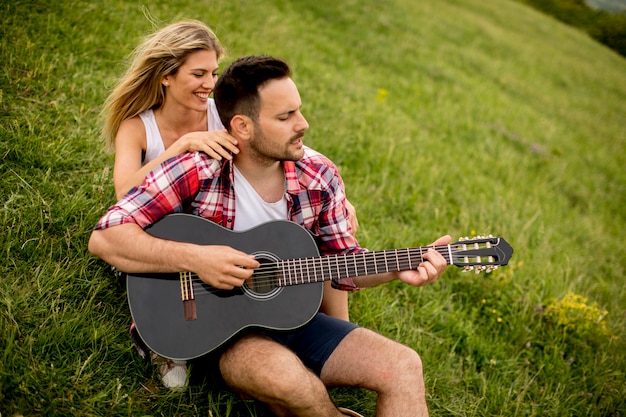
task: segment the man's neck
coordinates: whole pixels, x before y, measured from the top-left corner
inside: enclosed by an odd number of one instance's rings
[[[241,173],[264,201],[271,203],[278,201],[284,195],[285,189],[285,180],[283,167],[281,162],[277,161],[271,164],[263,165],[249,159],[243,158],[237,156],[234,160],[234,164]]]

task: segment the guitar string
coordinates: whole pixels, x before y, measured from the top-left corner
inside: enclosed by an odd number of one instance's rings
[[[356,272],[356,276],[365,275],[358,273],[359,267],[355,265],[351,268],[344,265],[338,265],[339,260],[330,256],[328,257],[300,258],[284,260],[263,265],[255,269],[254,278],[254,282],[258,285],[276,284],[277,281],[284,281],[285,285],[278,286],[286,286],[288,281],[295,281],[292,283],[301,284],[312,282],[321,282],[332,278],[314,279],[310,281],[305,279],[291,278],[290,273],[294,273],[302,275],[303,269],[313,270],[313,273],[316,277],[318,271],[323,274],[339,269],[342,270],[352,269]],[[383,252],[365,252],[364,254],[369,256],[361,266],[360,270],[366,268],[368,264],[379,262],[381,255],[384,259],[391,251]],[[399,268],[396,270],[401,270],[416,269],[411,267],[412,255],[404,253],[397,257],[396,262]],[[207,286],[193,273],[193,282],[199,286]],[[453,256],[453,259],[464,260],[466,257],[462,255]],[[451,263],[446,252],[442,254],[447,263]],[[287,275],[280,278],[276,277],[285,271]],[[313,269],[308,264],[310,261],[314,262]],[[421,248],[413,248],[411,252],[415,252]],[[356,258],[364,253],[354,255]],[[285,268],[293,270],[284,271]],[[344,261],[349,264],[352,261]]]
[[[333,262],[333,256],[326,257],[316,257],[289,259],[262,265],[254,271],[254,283],[258,286],[268,285],[283,286],[288,286],[287,282],[299,284],[322,282],[332,278],[317,279],[316,275],[317,271],[324,273],[333,269],[352,269],[358,273],[358,265],[349,268],[344,265],[338,266],[339,260],[337,256]],[[447,263],[451,264],[448,253],[448,244],[444,246],[434,246],[359,253],[352,255],[355,259],[360,256],[371,258],[363,263],[363,259],[358,259],[361,264],[361,268],[367,270],[368,264],[375,263],[386,258],[390,253],[397,252],[395,261],[398,265],[398,270],[413,269],[411,263],[418,251],[421,256],[429,249],[433,248],[441,253]],[[276,277],[282,273],[285,267],[294,271],[286,271],[288,276],[292,272],[302,271],[304,267],[310,269],[309,261],[314,263],[313,268],[315,279],[311,280],[291,278],[289,276]],[[196,274],[192,274],[191,279],[194,288],[204,288],[211,292],[223,291],[204,283]],[[466,245],[461,244],[449,245],[449,247],[457,252],[461,247],[464,251]],[[464,260],[467,256],[452,254],[452,260]],[[285,285],[276,285],[282,280]],[[349,264],[353,261],[343,261]]]

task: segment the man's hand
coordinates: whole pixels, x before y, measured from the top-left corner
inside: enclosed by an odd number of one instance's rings
[[[425,261],[420,264],[416,270],[403,271],[398,273],[398,278],[402,281],[413,286],[422,286],[430,284],[436,281],[441,277],[447,266],[447,262],[441,253],[432,248],[423,257]],[[428,246],[433,246],[448,245],[451,241],[451,237],[448,235],[444,235]]]
[[[200,250],[204,252],[201,256],[202,261],[197,263],[194,271],[202,281],[217,289],[232,290],[233,288],[242,286],[246,280],[252,277],[255,268],[260,266],[259,262],[253,256],[227,246],[210,245],[212,246],[203,246]]]
[[[227,246],[213,245],[200,245],[157,238],[150,235],[135,224],[129,223],[93,231],[89,243],[89,251],[121,271],[137,273],[164,273],[186,271],[195,273],[204,282],[218,289],[230,290],[241,285],[253,275],[254,269],[261,266],[254,256]]]

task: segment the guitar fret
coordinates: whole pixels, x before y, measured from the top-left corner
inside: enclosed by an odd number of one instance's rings
[[[416,269],[419,267],[419,263],[422,262],[423,262],[424,258],[423,259],[424,249],[421,247],[419,247],[418,250],[419,253],[417,255],[417,265],[413,268],[411,269]]]
[[[378,262],[376,260],[376,253],[374,253],[374,272],[375,270],[378,275]]]
[[[323,276],[324,278],[332,276],[331,258],[330,256],[325,257],[327,258],[327,263],[326,261],[328,270],[327,271]]]
[[[296,278],[297,279],[296,261],[295,259],[291,259],[289,262],[290,268],[290,285],[294,285],[297,284]]]
[[[294,283],[297,284],[301,284],[302,282],[300,279],[302,272],[302,266],[299,259],[294,259],[293,262],[293,266],[295,274],[294,279]]]
[[[285,278],[284,263],[283,261],[279,261],[276,265],[277,265],[277,269],[280,271],[278,275],[279,275],[278,282],[279,280],[279,286],[285,286],[286,284]]]
[[[387,254],[386,251],[383,255],[383,259],[385,260],[385,272],[389,272],[389,265],[387,265]]]
[[[321,263],[322,259],[321,258],[316,262],[314,262],[314,268],[315,282],[319,282],[318,271],[318,269],[321,273],[322,264]]]
[[[300,284],[304,283],[303,275],[302,270],[302,260],[299,258],[295,258],[297,259],[293,259],[294,269],[294,279],[293,277],[294,284]]]
[[[363,252],[363,265],[365,268],[365,275],[370,275],[367,272],[367,256],[365,252]]]
[[[282,267],[283,272],[282,277],[282,281],[283,279],[284,286],[286,286],[288,285],[289,275],[290,274],[289,269],[288,260],[286,260],[280,262]]]
[[[354,267],[354,273],[355,274],[349,275],[354,277],[358,276],[359,271],[357,270],[356,259],[356,255],[354,254],[352,254],[352,264]],[[348,259],[349,258],[346,258],[346,262]]]
[[[306,257],[304,260],[307,266],[306,267],[307,282],[310,283],[311,283],[310,270],[309,265],[308,267],[309,261],[308,257],[307,259]]]
[[[292,280],[294,285],[299,283],[298,276],[299,278],[298,267],[298,261],[299,260],[295,259],[292,261],[293,267],[293,272],[294,274]]]
[[[283,282],[285,286],[288,284],[289,274],[288,266],[288,262],[283,261],[281,263],[283,271]]]
[[[306,283],[307,281],[306,276],[305,276],[308,271],[307,270],[307,259],[305,258],[300,258],[299,261],[300,266],[301,270],[300,275],[301,280],[299,281],[302,283]]]
[[[298,259],[294,259],[293,262],[294,273],[293,282],[295,284],[299,284],[300,282],[299,278],[300,276],[299,269],[298,271],[299,266],[299,262]]]

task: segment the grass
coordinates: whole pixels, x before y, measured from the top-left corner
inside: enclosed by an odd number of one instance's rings
[[[196,415],[267,416],[265,408],[198,383],[181,395],[162,390],[152,368],[140,362],[126,334],[129,322],[123,284],[114,280],[107,265],[87,254],[86,244],[91,228],[114,199],[111,176],[112,156],[105,153],[99,138],[98,111],[133,45],[157,23],[193,17],[209,23],[229,50],[226,62],[247,53],[269,53],[286,58],[293,66],[311,128],[306,140],[338,163],[362,225],[357,237],[372,250],[426,244],[445,232],[457,237],[491,233],[504,236],[516,250],[510,265],[489,275],[464,274],[453,268],[436,285],[418,289],[392,284],[351,295],[351,319],[414,347],[423,357],[431,414],[455,416],[621,416],[626,414],[626,293],[624,289],[625,173],[626,60],[586,36],[517,2],[464,0],[416,2],[396,0],[382,2],[332,1],[164,2],[146,9],[128,2],[75,0],[54,4],[32,1],[1,2],[0,65],[0,249],[5,260],[0,268],[0,415],[4,416]],[[358,389],[336,389],[331,394],[341,404],[373,416],[375,397]]]

